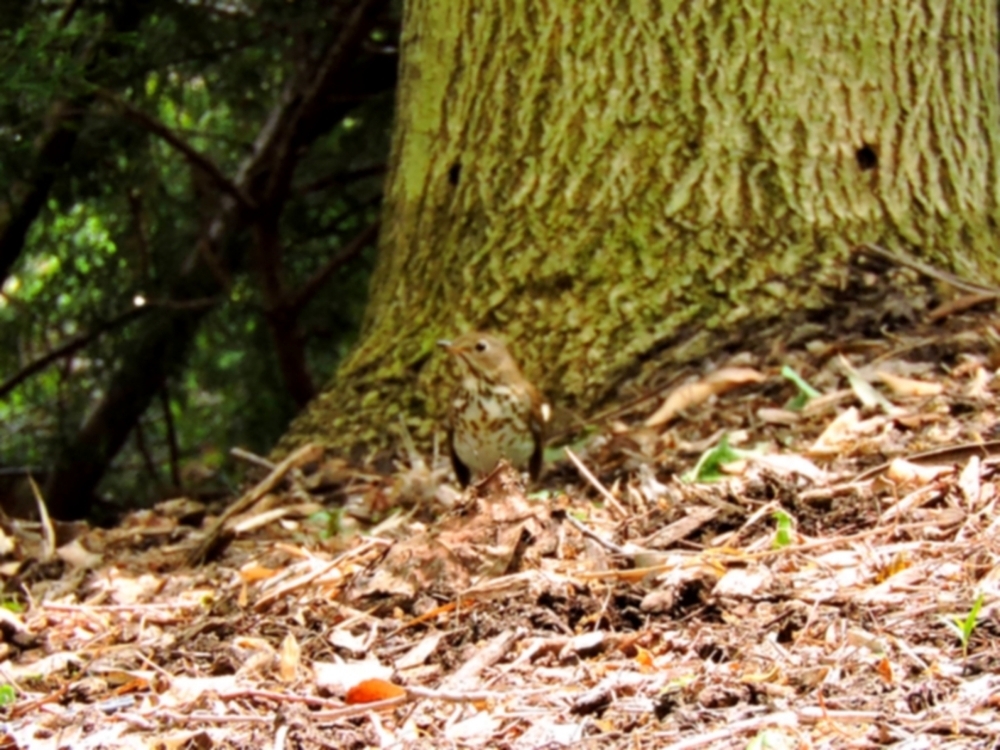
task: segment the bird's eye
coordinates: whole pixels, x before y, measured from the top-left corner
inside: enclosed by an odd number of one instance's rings
[[[481,353],[487,351],[487,344],[485,340],[481,340],[476,343],[474,348],[477,352]]]

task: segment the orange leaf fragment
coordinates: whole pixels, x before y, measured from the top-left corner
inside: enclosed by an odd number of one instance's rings
[[[253,583],[262,580],[268,579],[276,575],[279,571],[262,566],[256,563],[252,563],[243,567],[239,572],[240,579],[246,583]]]
[[[894,685],[895,682],[892,665],[886,658],[882,658],[877,666],[877,671],[881,679],[888,685]]]
[[[382,679],[373,678],[362,681],[348,690],[346,696],[346,703],[351,704],[368,703],[391,699],[405,695],[406,689]]]
[[[652,653],[648,650],[640,646],[636,646],[637,654],[636,652],[635,662],[644,670],[648,670],[654,666],[654,661]]]

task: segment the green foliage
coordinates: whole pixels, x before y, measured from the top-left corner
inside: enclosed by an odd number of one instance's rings
[[[20,256],[0,295],[0,384],[57,347],[77,337],[102,331],[81,349],[50,364],[0,398],[0,460],[5,465],[47,467],[60,446],[68,442],[108,387],[110,375],[130,355],[143,331],[136,318],[107,327],[143,304],[148,311],[175,304],[176,285],[219,205],[219,188],[174,148],[93,94],[99,88],[160,122],[230,177],[237,173],[294,73],[323,54],[335,4],[313,0],[216,3],[208,0],[81,3],[69,18],[64,4],[28,0],[0,14],[0,56],[5,72],[0,79],[0,233],[39,177],[38,138],[62,106],[79,112],[71,158],[57,170],[43,208],[30,227]],[[171,484],[168,434],[174,430],[183,471],[211,479],[215,488],[235,481],[226,451],[234,445],[265,453],[297,410],[286,389],[265,314],[267,305],[254,264],[231,269],[225,295],[202,322],[191,347],[170,373],[163,400],[150,406],[102,486],[103,495],[127,502],[155,500]],[[351,103],[348,117],[333,118],[298,165],[279,225],[283,285],[293,292],[378,216],[382,165],[387,157],[392,95],[389,89]],[[335,273],[297,318],[312,378],[320,387],[354,340],[364,308],[374,253],[369,250]],[[378,27],[382,45],[391,44],[393,24]],[[251,244],[255,239],[246,232],[233,241]]]
[[[781,549],[791,545],[793,541],[794,523],[792,518],[789,514],[782,510],[776,510],[773,516],[776,526],[774,539],[772,543],[772,548],[777,549]]]
[[[320,539],[326,540],[338,536],[341,532],[343,512],[341,508],[333,511],[329,511],[325,510],[316,512],[307,518],[305,525],[307,529],[313,529]]]
[[[972,606],[967,614],[964,618],[955,616],[950,619],[944,618],[943,621],[957,636],[963,648],[963,654],[967,656],[970,641],[978,622],[980,611],[984,602],[984,594],[980,593],[974,601]]]
[[[9,597],[0,598],[0,606],[9,611],[16,614],[22,614],[26,609],[23,603],[15,599]]]
[[[728,435],[723,435],[717,445],[703,453],[696,465],[691,471],[682,476],[682,480],[686,482],[711,482],[718,481],[725,477],[722,466],[742,459],[752,454],[731,447],[728,442]]]
[[[0,706],[9,706],[15,704],[17,697],[17,691],[12,685],[5,683],[0,685]]]
[[[781,369],[781,375],[792,382],[798,389],[798,393],[785,407],[794,411],[801,410],[810,400],[818,397],[822,394],[807,383],[797,372],[787,365]]]

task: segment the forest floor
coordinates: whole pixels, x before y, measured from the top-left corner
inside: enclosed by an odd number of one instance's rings
[[[704,363],[699,372],[651,376],[621,395],[624,407],[552,460],[538,487],[527,493],[516,473],[502,469],[464,494],[456,489],[445,461],[412,457],[390,475],[360,472],[307,447],[274,468],[248,492],[200,566],[186,563],[222,510],[180,500],[129,515],[113,530],[87,529],[64,545],[21,523],[7,525],[7,607],[0,608],[2,643],[0,748],[225,747],[254,748],[993,748],[1000,737],[1000,534],[996,392],[1000,389],[1000,318],[993,303],[966,308],[968,297],[935,309],[899,298],[893,325],[862,301],[841,317],[822,319]]]

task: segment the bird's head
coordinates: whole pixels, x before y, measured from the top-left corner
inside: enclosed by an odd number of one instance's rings
[[[460,336],[453,341],[443,340],[438,342],[448,353],[454,356],[474,375],[493,381],[499,380],[512,373],[516,377],[520,377],[520,371],[502,340],[492,335],[480,332],[470,332]]]

